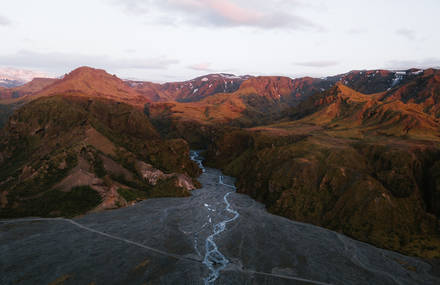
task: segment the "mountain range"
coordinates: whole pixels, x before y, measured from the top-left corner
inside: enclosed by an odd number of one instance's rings
[[[229,74],[210,74],[187,81],[159,84],[150,82],[123,80],[102,70],[82,66],[60,79],[35,79],[19,87],[0,88],[0,124],[4,124],[0,141],[0,179],[1,217],[42,216],[65,216],[124,206],[147,197],[184,196],[197,186],[198,167],[189,158],[189,147],[205,149],[206,163],[236,177],[238,190],[260,201],[274,214],[332,229],[377,246],[427,258],[440,257],[440,71],[435,69],[411,69],[403,71],[373,70],[352,71],[344,74],[322,78],[291,78],[279,76],[237,76]],[[77,187],[89,187],[80,196]]]

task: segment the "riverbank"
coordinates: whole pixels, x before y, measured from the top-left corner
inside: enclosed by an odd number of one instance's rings
[[[246,195],[235,193],[232,187],[234,179],[223,175],[218,169],[206,168],[199,178],[203,188],[192,191],[192,197],[151,199],[139,203],[131,207],[91,214],[72,220],[9,220],[0,222],[0,262],[0,284],[49,284],[56,281],[60,284],[133,284],[265,284],[440,284],[440,279],[432,274],[430,265],[419,259],[380,249],[328,230],[307,224],[296,222],[267,213],[264,206]],[[206,248],[211,249],[211,244],[206,242],[210,236],[227,263],[217,255],[215,250],[208,254]]]

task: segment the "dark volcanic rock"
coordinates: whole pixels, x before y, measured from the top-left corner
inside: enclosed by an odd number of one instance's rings
[[[20,221],[16,220],[0,222],[0,250],[2,254],[0,260],[0,284],[46,284],[56,281],[66,284],[191,284],[203,284],[209,272],[203,261],[205,254],[205,240],[213,231],[213,226],[233,217],[226,209],[225,194],[234,190],[219,183],[220,171],[213,169],[208,169],[200,178],[204,188],[193,192],[193,196],[186,198],[151,199],[123,209],[92,214],[73,220]],[[242,194],[231,193],[227,198],[233,210],[239,213],[239,218],[226,224],[226,229],[214,239],[220,253],[229,261],[213,284],[439,284],[440,278],[433,276],[431,265],[419,259],[376,248],[367,244],[353,240],[340,234],[314,226],[293,221],[267,213],[261,204]],[[227,185],[233,181],[226,176]]]

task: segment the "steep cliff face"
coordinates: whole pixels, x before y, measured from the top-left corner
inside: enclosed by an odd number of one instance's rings
[[[188,191],[194,189],[196,184],[192,177],[196,177],[200,170],[189,158],[189,148],[187,143],[182,139],[163,140],[142,111],[125,104],[95,97],[50,96],[39,99],[25,105],[15,112],[2,132],[0,143],[0,185],[1,201],[0,216],[5,217],[27,216],[32,215],[45,216],[76,215],[92,209],[98,210],[123,206],[135,200],[150,197],[189,195]],[[161,173],[153,183],[146,173],[147,169],[136,167],[141,164],[149,164],[148,171]]]
[[[222,167],[229,174],[238,177],[237,184],[239,192],[247,194],[264,203],[270,212],[296,220],[314,224],[342,232],[355,238],[382,247],[403,252],[407,254],[429,257],[437,256],[440,249],[438,199],[438,161],[440,150],[435,143],[407,142],[397,140],[377,142],[358,141],[339,138],[310,135],[276,135],[272,133],[236,130],[224,134],[210,149],[207,154],[210,164]]]

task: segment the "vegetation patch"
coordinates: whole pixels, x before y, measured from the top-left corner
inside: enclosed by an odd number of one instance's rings
[[[183,188],[177,186],[177,178],[172,178],[164,180],[158,182],[153,188],[149,195],[151,198],[168,197],[186,197],[190,196],[190,195],[189,191]]]
[[[12,115],[13,111],[13,107],[9,105],[6,105],[0,104],[0,130],[7,123],[10,116]]]
[[[147,198],[147,192],[136,189],[128,188],[130,189],[124,188],[118,188],[118,193],[128,202],[145,199]]]
[[[57,216],[72,217],[82,214],[94,208],[100,204],[102,200],[98,192],[87,186],[80,186],[78,187],[74,187],[68,192],[64,192],[58,189],[52,190],[37,198],[28,200],[22,201],[22,206],[18,208],[10,208],[2,210],[0,217],[15,217],[34,216],[55,217]]]
[[[396,141],[392,144],[381,138],[371,138],[367,141],[355,141],[314,133],[307,136],[277,135],[272,132],[261,133],[250,130],[235,130],[223,133],[213,140],[206,154],[208,160],[207,164],[222,169],[226,174],[237,177],[238,191],[249,195],[265,204],[268,210],[272,213],[296,220],[321,226],[341,232],[351,237],[380,247],[397,251],[407,254],[429,258],[437,257],[440,250],[440,236],[438,230],[438,219],[429,213],[439,214],[439,208],[436,202],[438,185],[435,178],[439,173],[434,163],[438,160],[438,148],[434,146],[427,147],[419,142]],[[433,181],[432,185],[425,181]],[[418,197],[424,197],[424,202]]]

